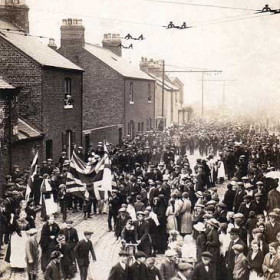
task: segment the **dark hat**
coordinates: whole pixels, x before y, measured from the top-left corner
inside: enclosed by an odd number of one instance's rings
[[[57,251],[53,251],[51,254],[50,258],[52,259],[61,258],[63,257],[63,253],[62,255],[61,252]]]
[[[129,256],[129,253],[124,250],[122,250],[119,252],[119,256]]]
[[[71,220],[67,221],[66,220],[66,224],[73,224],[73,221]]]
[[[84,231],[84,235],[92,235],[94,233],[91,231]]]
[[[245,195],[244,194],[243,199],[250,199],[251,201],[252,197],[251,195]]]
[[[213,256],[210,252],[206,251],[201,254],[202,257],[211,258],[212,260]]]
[[[240,235],[240,232],[238,228],[231,228],[232,229],[228,232],[231,233],[229,234]]]
[[[136,259],[144,257],[145,259],[147,257],[145,253],[141,251],[137,251],[134,256],[135,258]]]

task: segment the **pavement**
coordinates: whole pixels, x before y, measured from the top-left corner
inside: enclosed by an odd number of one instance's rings
[[[90,218],[86,220],[83,219],[83,212],[78,212],[74,213],[69,213],[68,219],[73,220],[73,226],[77,229],[80,240],[83,238],[83,233],[86,229],[94,232],[91,239],[95,250],[97,261],[90,263],[88,280],[107,280],[111,267],[118,262],[118,254],[121,244],[117,242],[113,232],[108,232],[107,221],[107,214],[94,215]],[[0,272],[4,273],[0,277],[1,280],[28,280],[26,272],[12,272],[8,263],[7,263],[2,259],[0,259]],[[194,156],[189,156],[190,165],[193,170],[197,158],[200,157],[196,152]],[[222,197],[226,189],[226,183],[221,185],[217,185],[219,197]],[[36,228],[42,228],[43,223],[40,218],[39,212],[36,221]],[[60,214],[56,219],[56,221],[61,227],[62,223],[62,218]],[[40,270],[38,277],[38,280],[44,280],[43,274]],[[78,280],[80,279],[78,272],[73,279]],[[40,233],[38,233],[38,241],[40,237]],[[160,255],[159,259],[163,257]]]

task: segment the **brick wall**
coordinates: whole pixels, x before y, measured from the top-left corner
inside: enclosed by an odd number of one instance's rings
[[[125,108],[125,130],[124,128],[125,135],[129,134],[128,127],[128,122],[133,121],[135,124],[135,132],[138,132],[138,123],[140,123],[140,128],[142,129],[141,123],[143,123],[144,132],[153,128],[155,115],[155,82],[151,81],[132,79],[126,79],[125,84],[125,93],[126,97]],[[133,105],[130,101],[130,97],[131,83],[133,84],[133,93],[134,91],[133,98]],[[152,97],[150,102],[148,102],[148,85],[150,84]],[[152,119],[152,127],[150,127],[150,119]]]
[[[94,144],[101,140],[106,139],[114,144],[118,143],[118,130],[117,125],[123,123],[124,109],[124,100],[123,96],[124,88],[124,80],[122,76],[94,57],[85,50],[81,48],[76,48],[68,47],[66,48],[61,48],[58,52],[66,57],[81,67],[85,70],[84,76],[83,93],[83,130],[88,130],[98,128],[105,128],[103,129],[94,130],[90,133],[91,137],[90,141]]]
[[[69,130],[75,133],[75,144],[81,145],[82,121],[82,91],[81,93],[82,85],[82,72],[75,72],[53,69],[49,69],[43,71],[43,79],[44,83],[42,88],[43,92],[43,116],[44,114],[43,123],[43,130],[45,134],[45,141],[49,140],[53,140],[53,157],[54,161],[58,160],[62,149],[62,134]],[[64,99],[65,95],[64,90],[64,83],[66,78],[71,80],[71,93],[73,100],[73,108],[67,109],[64,108]]]
[[[73,72],[61,69],[42,68],[42,67],[28,58],[23,54],[15,49],[2,39],[0,37],[0,57],[1,61],[0,66],[0,74],[8,82],[17,87],[21,87],[21,91],[18,97],[18,106],[19,114],[31,124],[46,134],[44,141],[40,147],[41,160],[45,159],[45,144],[46,140],[53,140],[53,149],[54,161],[59,157],[62,147],[62,132],[66,132],[66,130],[72,130],[76,135],[75,139],[78,146],[81,142],[81,126],[82,72]],[[72,79],[72,93],[74,101],[73,109],[64,110],[64,79],[67,77]]]
[[[42,71],[39,65],[36,64],[29,59],[21,53],[12,48],[10,45],[1,38],[0,39],[0,61],[0,73],[4,78],[5,80],[16,87],[21,87],[21,91],[18,97],[19,111],[20,115],[23,117],[36,127],[41,130],[43,129],[42,124],[42,106],[41,97],[42,91],[41,87],[42,83]]]

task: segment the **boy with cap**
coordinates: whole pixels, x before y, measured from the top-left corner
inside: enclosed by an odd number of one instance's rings
[[[162,277],[159,270],[155,265],[155,258],[153,257],[151,257],[146,260],[147,272],[147,280],[162,280]]]
[[[38,271],[39,261],[39,245],[36,239],[37,230],[34,228],[27,230],[26,233],[28,238],[25,245],[26,258],[27,266],[28,280],[36,280]]]
[[[129,276],[130,274],[129,280],[142,280],[147,279],[147,268],[145,264],[146,259],[147,257],[145,253],[141,251],[137,251],[134,256],[136,261],[133,264],[130,268],[130,271]]]
[[[240,232],[238,228],[231,228],[230,233],[231,242],[230,242],[228,251],[226,255],[226,259],[225,259],[227,271],[227,279],[229,280],[233,279],[232,273],[233,273],[235,261],[235,255],[236,257],[233,247],[235,244],[241,245],[245,248],[246,245],[240,237]]]
[[[235,244],[232,248],[234,250],[235,256],[235,261],[233,273],[233,279],[236,280],[246,280],[249,278],[249,274],[248,261],[244,254],[244,246],[243,246],[239,244]]]
[[[174,277],[176,273],[175,262],[177,254],[174,250],[167,250],[165,253],[165,257],[166,257],[160,266],[160,271],[163,280],[169,280],[173,277]]]
[[[119,261],[116,265],[112,267],[109,275],[108,280],[129,280],[129,270],[128,261],[129,253],[123,250],[119,252]]]
[[[62,276],[61,271],[60,261],[63,256],[59,251],[53,251],[51,254],[51,260],[47,267],[44,275],[44,279],[47,280],[62,280]]]
[[[202,262],[197,264],[194,269],[193,273],[193,277],[192,280],[218,280],[214,277],[214,273],[213,268],[210,264],[211,260],[212,260],[213,256],[212,254],[206,251],[202,253]]]
[[[89,260],[89,253],[91,253],[93,262],[94,261],[96,261],[96,258],[92,243],[90,239],[93,232],[89,231],[85,231],[84,234],[85,238],[79,241],[74,250],[75,255],[79,267],[81,280],[87,280],[88,269],[90,261]]]

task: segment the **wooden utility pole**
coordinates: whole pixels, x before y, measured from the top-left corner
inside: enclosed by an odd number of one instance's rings
[[[165,80],[165,60],[163,60],[163,64],[162,77],[162,117],[164,117],[164,96]]]

